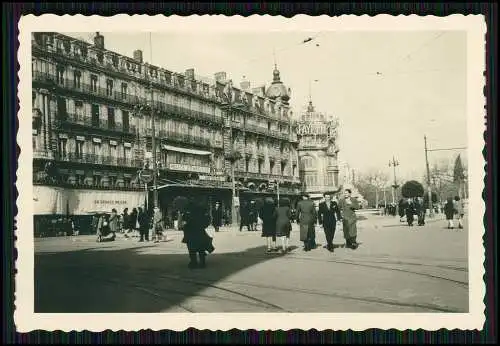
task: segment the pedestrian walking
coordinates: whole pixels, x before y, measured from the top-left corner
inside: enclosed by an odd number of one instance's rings
[[[257,231],[258,212],[255,200],[253,200],[250,202],[249,209],[249,223],[250,231]]]
[[[219,201],[217,201],[213,210],[212,211],[212,224],[215,230],[215,232],[219,232],[219,230],[222,225],[223,217],[223,213],[222,208]]]
[[[110,232],[115,235],[118,230],[118,215],[116,209],[113,208],[111,212],[111,214],[109,218],[109,224]]]
[[[356,215],[355,210],[359,209],[359,203],[357,199],[351,197],[352,193],[351,189],[344,189],[344,198],[339,201],[339,208],[340,208],[343,226],[344,237],[346,241],[346,246],[352,249],[356,249],[359,245],[357,242],[357,219]]]
[[[463,229],[463,225],[464,209],[464,204],[463,199],[461,200],[459,196],[455,196],[454,209],[455,209],[458,221],[458,227],[459,229]]]
[[[130,231],[130,216],[128,212],[128,208],[126,208],[123,210],[122,219],[122,229],[125,236],[127,238]]]
[[[136,236],[138,234],[139,230],[137,218],[138,216],[138,212],[136,208],[133,208],[132,211],[129,216],[129,226],[132,233],[132,237]]]
[[[408,226],[411,227],[413,226],[415,211],[415,206],[414,202],[410,199],[409,199],[406,205],[406,215]]]
[[[275,209],[276,205],[272,197],[267,197],[264,202],[259,212],[259,216],[262,221],[262,237],[265,237],[267,242],[267,252],[269,253],[276,250],[276,214]]]
[[[275,209],[276,225],[276,237],[281,239],[281,251],[284,255],[289,249],[289,240],[291,229],[291,223],[290,219],[291,217],[290,202],[287,198],[283,198],[279,200],[279,206]]]
[[[158,207],[154,207],[152,222],[153,222],[152,229],[153,232],[152,237],[155,243],[157,243],[161,240],[163,240],[163,230],[164,232],[163,218],[162,214],[159,208]]]
[[[319,203],[318,214],[319,223],[323,226],[327,243],[326,247],[329,252],[334,252],[333,240],[334,238],[336,227],[336,223],[341,219],[340,210],[337,202],[332,200],[331,195],[325,192],[324,197],[324,202]]]
[[[452,229],[454,228],[454,224],[453,219],[456,212],[455,206],[451,197],[449,197],[444,207],[444,211],[448,224],[448,229]]]
[[[206,228],[210,223],[210,218],[207,212],[199,205],[194,201],[190,201],[184,214],[185,223],[183,228],[184,236],[182,242],[186,244],[188,249],[190,261],[188,265],[189,269],[204,268],[206,265],[206,258],[207,252],[211,254],[214,250],[212,239],[206,232]]]
[[[302,200],[298,202],[297,207],[297,212],[300,228],[300,241],[303,241],[304,245],[304,251],[309,251],[312,249],[316,248],[315,235],[315,230],[314,226],[317,219],[317,212],[314,203],[309,198],[309,194],[302,194]]]
[[[244,201],[241,203],[240,210],[240,232],[241,232],[243,227],[246,226],[248,231],[252,230],[250,229],[249,210],[249,205],[248,207],[247,202]]]
[[[148,241],[149,241],[149,219],[147,213],[143,211],[142,207],[138,207],[138,211],[137,220],[139,233],[140,237],[139,242]]]

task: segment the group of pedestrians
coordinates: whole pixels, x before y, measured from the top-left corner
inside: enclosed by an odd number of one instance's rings
[[[400,217],[406,216],[406,221],[409,227],[413,227],[414,223],[416,217],[418,226],[424,226],[425,224],[426,207],[425,207],[423,197],[417,197],[415,198],[409,198],[400,203]]]
[[[333,240],[335,235],[335,231],[338,223],[342,222],[346,247],[356,249],[359,245],[357,242],[357,236],[356,217],[355,210],[359,208],[359,203],[356,198],[352,198],[350,189],[345,189],[343,198],[338,202],[332,199],[332,195],[329,192],[324,194],[325,201],[319,204],[318,210],[308,194],[302,194],[302,200],[298,202],[296,210],[298,221],[300,228],[300,240],[304,245],[304,251],[309,251],[317,247],[316,241],[315,226],[318,221],[323,227],[327,244],[326,249],[331,252],[334,252]],[[267,239],[267,252],[279,251],[284,254],[290,250],[289,243],[291,228],[291,223],[292,213],[290,207],[290,203],[288,199],[280,199],[277,207],[272,198],[267,198],[260,210],[259,215],[262,220],[262,236]],[[276,248],[276,241],[279,237],[281,241],[281,248]]]
[[[95,225],[98,242],[107,241],[112,241],[116,239],[116,233],[122,233],[126,239],[138,234],[139,242],[150,241],[150,228],[152,231],[152,240],[157,243],[164,238],[164,222],[162,214],[158,207],[154,208],[152,215],[150,215],[140,207],[132,209],[131,213],[126,207],[120,216],[114,207],[109,215],[103,214],[99,216]]]

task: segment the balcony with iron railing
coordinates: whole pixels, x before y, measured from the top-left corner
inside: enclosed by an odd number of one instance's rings
[[[137,159],[108,156],[93,154],[89,154],[85,153],[79,154],[71,152],[65,154],[57,153],[54,158],[59,161],[75,163],[88,164],[105,165],[110,166],[121,167],[140,168],[142,165],[142,161]]]
[[[36,159],[41,159],[52,160],[54,159],[54,155],[52,151],[47,149],[48,150],[34,150],[33,153],[33,158]]]
[[[89,116],[81,114],[71,113],[62,114],[58,113],[54,121],[55,127],[60,127],[66,125],[77,125],[107,131],[117,132],[118,133],[132,135],[136,134],[136,127],[133,125],[125,126],[121,123],[113,122],[109,122],[107,119],[93,118]]]
[[[199,136],[195,136],[181,133],[173,131],[161,130],[156,130],[156,137],[161,140],[171,141],[174,142],[186,144],[192,144],[205,147],[211,147],[216,145],[212,145],[212,141],[208,138]],[[146,128],[146,136],[152,136],[152,132],[153,133],[151,128]],[[223,145],[219,142],[220,147]]]

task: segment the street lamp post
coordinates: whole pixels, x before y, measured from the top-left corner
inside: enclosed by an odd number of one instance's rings
[[[151,100],[151,104],[150,108],[151,112],[152,128],[152,147],[153,169],[153,204],[155,208],[158,206],[158,200],[157,177],[158,173],[157,156],[156,146],[155,119],[155,113],[153,105],[153,91],[152,82],[150,82]]]
[[[398,210],[399,206],[397,202],[396,204],[396,191],[399,186],[397,183],[396,172],[396,168],[399,164],[399,162],[395,159],[394,155],[393,158],[390,162],[389,160],[389,167],[393,166],[393,171],[394,183],[392,186],[392,203],[395,204],[396,208],[396,215],[398,215]]]
[[[429,216],[432,217],[434,216],[433,208],[432,203],[432,199],[431,180],[430,171],[428,157],[427,138],[424,134],[425,159],[426,161],[427,180],[428,200],[429,212]]]

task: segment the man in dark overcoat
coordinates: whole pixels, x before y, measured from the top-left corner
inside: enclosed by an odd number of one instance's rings
[[[341,220],[340,210],[336,201],[332,200],[330,193],[324,193],[324,202],[319,203],[318,215],[319,223],[323,226],[327,243],[326,247],[330,252],[334,252],[333,241],[335,233],[337,220]]]
[[[297,211],[300,228],[300,240],[304,242],[304,250],[309,251],[316,247],[315,236],[315,223],[317,219],[317,214],[315,206],[312,200],[310,200],[308,194],[302,194],[302,200],[298,202],[297,207]]]

